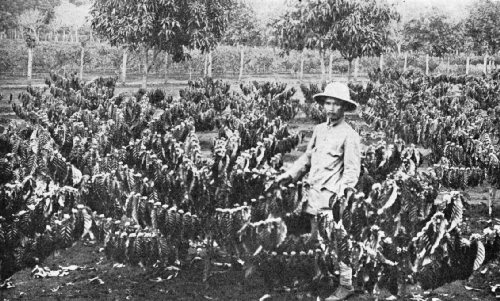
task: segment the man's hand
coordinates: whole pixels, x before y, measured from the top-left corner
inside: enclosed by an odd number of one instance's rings
[[[348,205],[349,201],[351,197],[356,191],[354,188],[349,188],[349,187],[344,189],[344,196],[346,196],[342,199],[342,203],[340,205],[340,216],[343,216],[343,213],[345,209]]]
[[[278,185],[286,185],[292,182],[293,179],[292,176],[287,173],[283,173],[275,179],[275,181],[277,184]]]
[[[268,191],[281,185],[286,185],[290,183],[293,179],[292,176],[286,173],[283,173],[274,179],[273,181],[266,185],[265,191]]]
[[[350,198],[356,191],[354,188],[346,188],[344,194],[345,194],[345,198],[347,202]]]

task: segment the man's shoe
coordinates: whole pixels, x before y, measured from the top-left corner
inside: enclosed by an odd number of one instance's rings
[[[325,301],[338,301],[345,300],[354,294],[354,290],[352,286],[348,287],[340,285],[337,289],[334,294],[325,299]]]

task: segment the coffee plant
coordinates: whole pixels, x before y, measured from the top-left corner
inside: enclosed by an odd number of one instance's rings
[[[291,131],[285,122],[294,117],[300,107],[291,97],[296,92],[279,83],[249,83],[240,86],[242,94],[233,91],[227,83],[207,79],[190,82],[177,100],[160,90],[114,95],[114,78],[82,82],[75,78],[51,74],[45,88],[28,88],[12,106],[22,126],[11,125],[1,134],[0,247],[2,279],[25,266],[36,264],[56,249],[69,247],[75,240],[86,238],[102,242],[107,256],[119,262],[149,266],[188,261],[189,247],[206,249],[204,279],[210,277],[210,261],[220,252],[243,262],[247,273],[260,272],[271,286],[293,285],[307,287],[311,282],[337,276],[338,262],[350,260],[358,287],[373,293],[384,287],[394,294],[404,294],[406,284],[419,282],[424,288],[432,288],[457,279],[465,279],[484,262],[498,256],[498,228],[482,235],[462,233],[461,227],[467,200],[460,192],[438,193],[442,186],[473,185],[474,176],[462,177],[459,172],[444,172],[445,168],[461,162],[473,162],[483,169],[497,162],[492,155],[483,156],[482,148],[491,153],[492,139],[484,134],[489,125],[470,125],[465,135],[481,141],[460,154],[457,144],[468,141],[455,136],[463,119],[441,120],[437,110],[460,113],[476,104],[467,98],[461,107],[441,95],[450,88],[450,79],[429,79],[405,74],[368,88],[354,87],[357,98],[365,98],[363,112],[365,120],[395,138],[393,142],[372,145],[365,151],[360,181],[353,192],[332,198],[332,208],[319,215],[321,240],[317,243],[301,231],[301,211],[309,186],[305,179],[287,186],[268,186],[283,168],[283,155],[301,143],[303,135]],[[416,146],[432,140],[436,166],[424,172],[418,170],[424,158]],[[196,131],[214,130],[218,131],[209,158],[203,156]],[[433,98],[435,106],[422,107],[416,99]],[[477,115],[466,111],[467,120]],[[340,204],[347,204],[341,217]],[[496,173],[490,167],[489,179]]]

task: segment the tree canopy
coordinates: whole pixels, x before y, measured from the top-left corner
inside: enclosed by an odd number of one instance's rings
[[[345,1],[337,12],[339,19],[338,25],[334,27],[333,43],[332,48],[339,50],[343,57],[349,61],[362,56],[371,55],[380,55],[389,43],[390,24],[392,20],[396,20],[400,17],[395,10],[385,3],[373,1]]]
[[[285,13],[281,19],[276,22],[282,46],[286,49],[300,49],[304,47],[321,51],[330,50],[337,50],[349,61],[364,55],[380,53],[387,42],[389,33],[388,24],[399,17],[394,9],[388,5],[374,0],[366,1],[334,0],[313,0],[306,3],[297,3],[295,7]]]
[[[294,6],[288,7],[282,17],[271,21],[270,25],[274,30],[274,36],[278,45],[285,53],[289,53],[289,51],[294,50],[300,51],[307,47],[306,46],[308,35],[312,35],[312,30],[306,26],[306,12],[307,6],[303,3],[299,3]]]
[[[24,37],[29,48],[34,48],[38,41],[38,36],[37,32],[44,24],[45,16],[42,12],[36,9],[30,9],[25,11],[17,17],[17,23],[21,29],[22,27]]]
[[[241,44],[249,46],[255,46],[263,44],[263,34],[262,36],[263,29],[260,25],[253,7],[244,1],[234,1],[228,10],[228,25],[223,38],[223,43],[230,45],[239,45]]]
[[[230,0],[197,0],[193,1],[173,0],[96,0],[91,9],[90,14],[92,18],[91,26],[100,36],[106,39],[113,45],[125,45],[133,49],[144,47],[157,51],[165,51],[172,55],[174,61],[184,60],[187,56],[186,49],[199,49],[204,52],[214,48],[222,38],[227,25],[227,17],[225,13],[231,2]]]
[[[328,50],[336,50],[351,63],[356,58],[367,55],[380,55],[388,43],[390,30],[389,23],[400,18],[394,8],[386,3],[374,0],[363,1],[359,0],[312,0],[304,3],[297,2],[294,7],[287,11],[275,24],[281,47],[286,51],[293,50],[300,50],[304,48],[314,49],[322,53]]]
[[[404,32],[406,45],[408,49],[415,50],[422,50],[430,54],[437,56],[443,56],[444,54],[456,51],[460,46],[460,40],[463,40],[461,27],[461,23],[453,24],[447,16],[438,11],[439,12],[434,11],[415,19],[409,20],[404,26]]]
[[[500,49],[500,20],[498,17],[500,14],[500,2],[488,0],[477,0],[474,4],[470,6],[469,14],[464,23],[465,23],[464,28],[467,36],[471,38],[471,39],[477,52],[484,52],[497,53]]]
[[[6,29],[15,27],[17,24],[17,19],[19,15],[28,10],[38,10],[44,16],[43,23],[48,24],[53,17],[54,13],[54,8],[60,4],[62,0],[0,0],[0,30],[4,30]]]

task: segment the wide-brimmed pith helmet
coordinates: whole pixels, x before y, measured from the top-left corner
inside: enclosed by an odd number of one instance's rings
[[[358,106],[358,104],[352,100],[351,101],[349,88],[346,84],[337,82],[332,82],[326,86],[324,92],[316,94],[313,97],[314,100],[320,104],[323,104],[326,98],[329,97],[341,100],[346,103],[346,111],[355,111]]]

